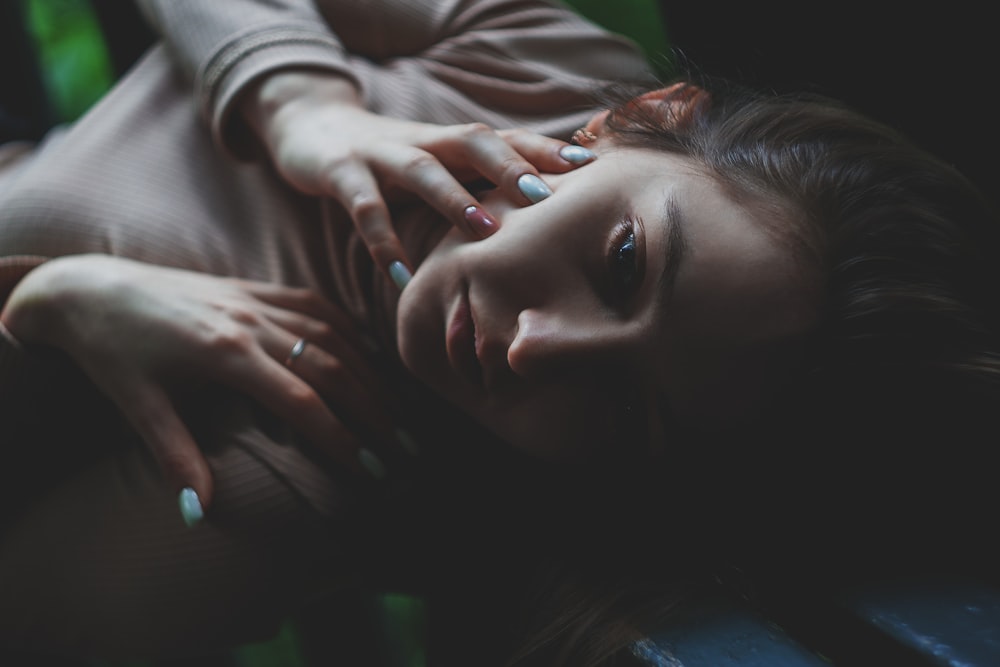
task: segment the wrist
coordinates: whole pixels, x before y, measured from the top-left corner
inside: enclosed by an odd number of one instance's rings
[[[53,313],[59,308],[52,303],[59,298],[53,290],[59,270],[60,259],[54,259],[40,265],[29,272],[20,280],[11,292],[0,313],[0,320],[9,332],[19,341],[26,344],[48,344],[47,335],[59,326],[53,320]]]
[[[363,106],[359,90],[353,81],[338,74],[325,71],[295,70],[276,70],[262,76],[244,93],[239,101],[239,110],[246,122],[270,150],[273,146],[283,126],[287,125],[298,112],[321,105],[340,105],[359,108]]]
[[[88,261],[88,255],[73,255],[49,260],[28,272],[13,289],[0,313],[0,321],[17,340],[25,344],[59,346],[61,334],[66,331],[67,323],[74,315],[77,301],[75,297],[87,283],[86,275],[79,270],[79,265]]]

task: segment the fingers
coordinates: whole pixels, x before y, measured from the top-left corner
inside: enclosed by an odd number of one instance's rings
[[[356,475],[380,477],[385,470],[373,470],[367,457],[373,456],[367,449],[363,448],[359,439],[333,413],[318,391],[307,382],[291,371],[282,363],[261,352],[259,356],[243,367],[248,369],[246,381],[241,383],[249,395],[303,435],[310,446],[324,458],[344,467]],[[296,361],[296,365],[301,364],[301,359]]]
[[[358,329],[341,309],[309,290],[247,281],[236,281],[258,301],[252,308],[254,317],[244,314],[240,319],[241,333],[219,338],[201,365],[220,383],[248,394],[302,434],[324,456],[360,474],[378,474],[371,464],[379,462],[361,448],[360,439],[374,437],[389,445],[394,440],[392,422],[384,405],[388,402],[372,364],[363,355],[359,335],[349,336]]]
[[[400,289],[404,288],[411,274],[404,250],[394,230],[389,210],[374,174],[361,160],[344,160],[336,163],[326,174],[324,189],[344,207],[356,227],[375,263]]]
[[[388,445],[393,439],[392,419],[378,389],[366,386],[338,355],[329,354],[319,346],[306,342],[300,345],[300,339],[292,347],[300,354],[285,356],[284,367],[315,389],[341,420],[346,422],[349,429],[359,435],[373,436]]]
[[[259,300],[273,307],[265,310],[267,317],[285,328],[313,342],[321,342],[335,338],[346,342],[357,349],[372,349],[374,342],[362,336],[355,322],[345,311],[329,300],[319,295],[312,289],[288,287],[280,284],[248,281],[238,281],[246,291]]]
[[[542,172],[555,173],[563,173],[593,161],[597,156],[585,147],[571,144],[522,129],[499,130],[498,135],[520,155]]]
[[[551,194],[541,173],[563,173],[594,160],[596,155],[588,149],[522,129],[497,131],[485,125],[475,124],[443,129],[445,136],[439,140],[442,144],[444,157],[450,152],[459,152],[475,173],[495,184],[515,201],[519,200],[526,205],[539,202]]]
[[[417,194],[431,206],[440,212],[455,226],[475,238],[485,238],[499,230],[499,223],[469,192],[459,179],[466,178],[486,179],[504,191],[515,201],[528,205],[544,200],[552,193],[541,174],[564,172],[592,161],[596,156],[588,149],[522,130],[495,131],[486,125],[476,123],[468,125],[436,128],[420,148],[381,144],[371,147],[373,165],[392,183]]]
[[[149,447],[168,484],[179,496],[182,514],[187,524],[192,525],[201,519],[204,511],[211,503],[214,489],[210,468],[200,449],[177,413],[172,401],[159,387],[143,384],[137,389],[132,389],[128,398],[118,397],[119,402],[133,426]]]
[[[257,295],[265,303],[260,306],[265,317],[274,327],[258,324],[269,331],[261,331],[260,335],[270,341],[269,355],[280,362],[282,352],[288,354],[291,344],[282,349],[283,341],[287,341],[288,334],[298,337],[336,357],[369,394],[376,393],[380,385],[372,363],[364,356],[364,352],[373,350],[375,342],[362,336],[354,323],[337,307],[308,290],[292,289],[269,285],[262,285]]]
[[[381,171],[392,178],[394,184],[419,195],[424,201],[443,215],[456,227],[463,230],[473,238],[486,238],[500,228],[499,224],[469,192],[467,188],[434,156],[419,148],[379,147],[373,149]]]
[[[415,194],[443,215],[456,227],[477,239],[486,238],[499,230],[499,223],[466,188],[462,180],[486,179],[522,205],[538,203],[552,194],[541,174],[566,172],[594,160],[596,155],[588,149],[523,130],[496,131],[480,122],[457,126],[424,126],[417,142],[386,140],[370,141],[363,149],[330,162],[320,180],[321,189],[340,204],[348,213],[377,266],[401,289],[408,283],[412,271],[394,227],[382,186],[397,186]]]

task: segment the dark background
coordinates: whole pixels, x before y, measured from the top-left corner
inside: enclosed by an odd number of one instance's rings
[[[978,6],[964,3],[812,2],[706,2],[702,0],[660,0],[660,11],[669,43],[705,72],[780,90],[808,90],[833,96],[903,131],[915,142],[951,162],[973,180],[992,200],[1000,171],[992,154],[998,144],[993,43],[995,28],[986,2]],[[10,28],[18,23],[17,2],[0,1],[0,63],[0,107],[7,109],[7,128],[0,128],[0,140],[19,134],[36,135],[47,123],[36,73],[23,35]],[[104,31],[117,74],[126,69],[154,38],[131,2],[126,0],[90,0]]]
[[[993,153],[997,150],[996,58],[997,25],[989,15],[989,3],[935,2],[888,3],[877,0],[868,3],[803,1],[798,3],[752,2],[713,3],[696,0],[659,0],[669,43],[706,72],[780,90],[807,90],[831,95],[897,128],[920,145],[957,166],[996,203],[995,187],[1000,171]]]

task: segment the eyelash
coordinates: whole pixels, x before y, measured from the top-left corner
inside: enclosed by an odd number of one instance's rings
[[[638,289],[642,282],[644,265],[640,255],[637,234],[637,228],[641,228],[641,222],[631,217],[627,217],[616,225],[610,241],[606,256],[612,297],[619,304],[627,301]],[[619,275],[622,269],[619,263],[623,258],[623,252],[632,252],[631,264],[633,273],[628,276]]]

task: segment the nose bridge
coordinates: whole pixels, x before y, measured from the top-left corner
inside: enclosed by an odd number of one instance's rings
[[[536,378],[554,373],[580,371],[609,366],[627,359],[633,344],[626,329],[619,323],[599,317],[582,318],[570,308],[562,310],[559,303],[523,310],[518,317],[515,335],[508,349],[508,364],[515,373],[526,378]]]
[[[474,245],[476,272],[485,278],[495,298],[517,311],[530,307],[538,306],[550,300],[560,300],[579,289],[579,261],[575,247],[576,239],[566,237],[566,232],[533,211],[522,209],[505,216],[500,230],[492,236]]]

